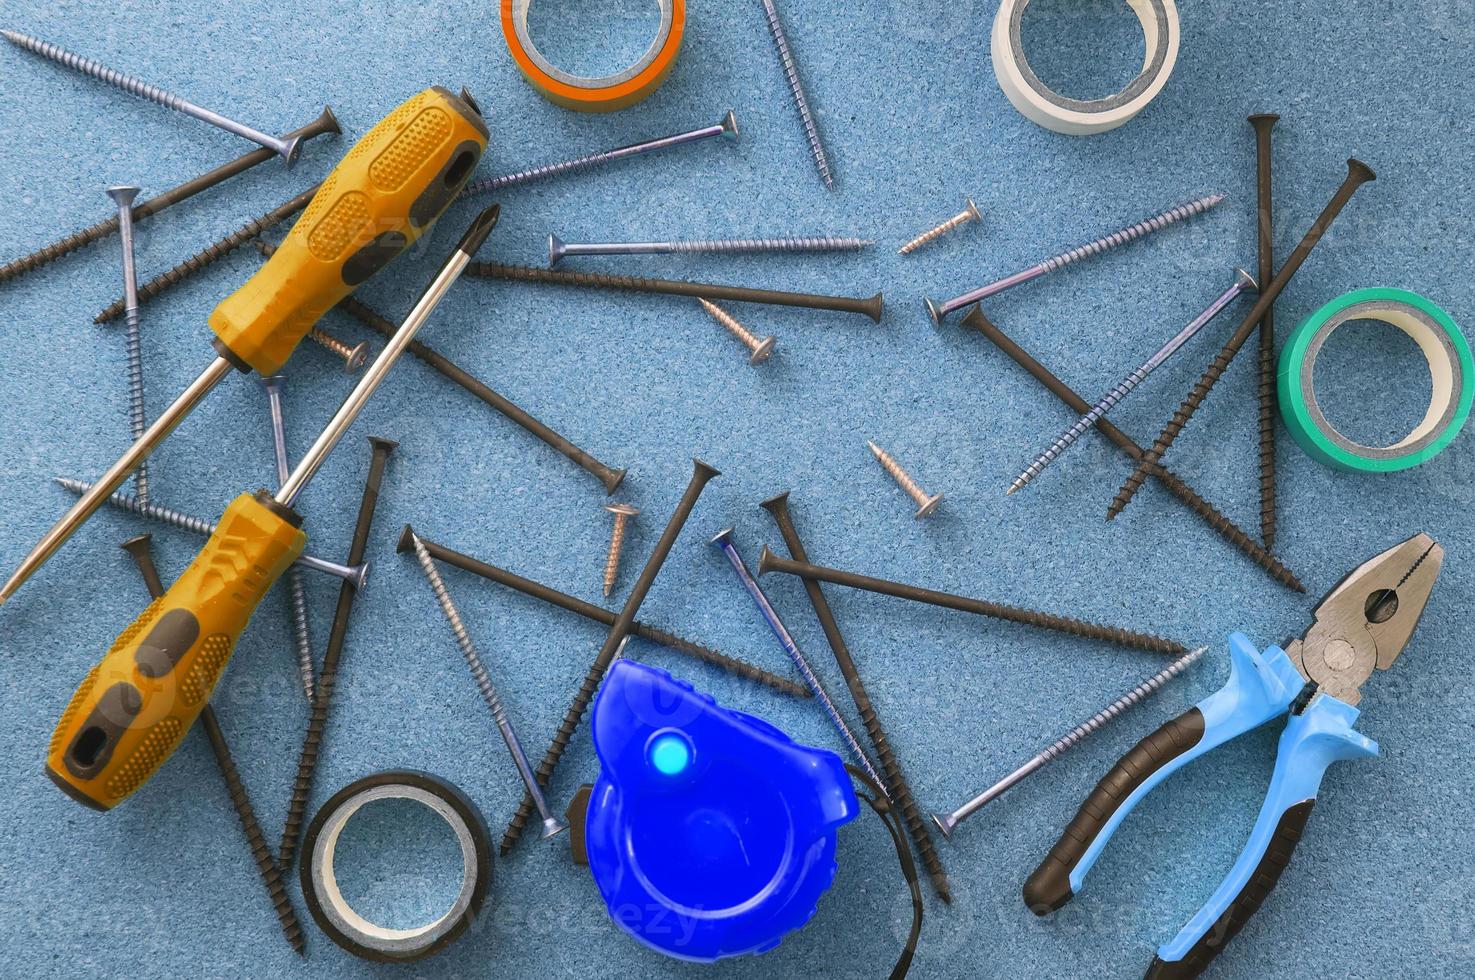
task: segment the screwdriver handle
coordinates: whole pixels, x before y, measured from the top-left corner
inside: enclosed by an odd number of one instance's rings
[[[486,147],[490,133],[473,102],[434,86],[407,100],[373,127],[342,159],[323,183],[276,253],[249,281],[219,304],[209,318],[219,352],[238,366],[268,376],[280,371],[300,341],[327,311],[420,238],[464,188]]]
[[[122,632],[102,661],[84,679],[64,712],[50,741],[46,774],[74,800],[99,810],[110,810],[140,787],[175,750],[208,702],[240,636],[265,593],[303,550],[307,540],[297,515],[263,493],[241,495],[229,505],[212,536],[183,575]]]

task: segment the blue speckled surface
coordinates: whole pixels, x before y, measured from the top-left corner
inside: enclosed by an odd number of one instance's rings
[[[500,173],[713,122],[735,106],[744,136],[503,194],[503,221],[483,254],[536,264],[549,231],[570,239],[832,232],[877,238],[873,252],[847,257],[589,261],[584,268],[857,294],[886,289],[886,321],[734,306],[750,327],[780,336],[779,354],[757,370],[693,302],[476,282],[459,285],[421,336],[602,459],[632,471],[618,498],[640,505],[618,603],[701,456],[725,472],[709,487],[641,615],[783,672],[789,666],[706,537],[731,523],[750,562],[778,536],[756,502],[785,487],[813,557],[846,568],[1162,632],[1216,650],[1192,676],[980,814],[941,850],[958,896],[951,910],[932,900],[914,976],[1135,976],[1210,893],[1247,835],[1270,772],[1274,725],[1170,781],[1132,816],[1068,911],[1042,922],[1023,909],[1017,889],[1100,774],[1137,738],[1223,682],[1227,631],[1273,643],[1303,628],[1313,600],[1283,590],[1156,487],[1110,526],[1101,517],[1127,466],[1116,450],[1092,435],[1028,491],[1005,500],[1002,488],[1070,416],[982,338],[926,322],[920,297],[951,294],[1187,198],[1222,189],[1231,199],[1205,218],[996,299],[991,317],[1085,395],[1105,389],[1254,262],[1253,139],[1246,114],[1277,110],[1278,248],[1287,253],[1357,155],[1379,170],[1279,303],[1282,332],[1341,291],[1372,284],[1409,287],[1470,321],[1472,3],[1189,4],[1178,71],[1159,100],[1127,128],[1088,141],[1050,134],[1021,119],[996,88],[987,57],[992,1],[866,0],[782,4],[839,179],[832,194],[816,178],[756,2],[694,4],[679,68],[649,102],[612,116],[575,116],[535,95],[509,61],[491,3],[8,3],[2,20],[275,131],[302,124],[331,102],[348,132],[310,146],[293,174],[273,162],[140,227],[138,254],[146,278],[308,185],[389,108],[428,83],[471,88],[495,134],[482,174]],[[416,968],[366,967],[309,925],[306,964],[281,939],[203,739],[196,735],[137,797],[105,817],[70,804],[42,776],[43,745],[74,686],[145,599],[119,543],[144,525],[101,513],[3,610],[4,752],[0,754],[0,930],[15,974],[566,976],[879,976],[891,965],[909,913],[887,839],[869,817],[841,835],[839,876],[811,925],[766,957],[702,968],[659,959],[616,932],[565,847],[525,843],[497,868],[488,914],[475,934]],[[1381,760],[1331,770],[1304,843],[1272,899],[1213,969],[1215,977],[1468,976],[1474,968],[1469,609],[1475,450],[1468,434],[1428,466],[1382,479],[1330,473],[1283,441],[1280,553],[1317,596],[1361,559],[1421,529],[1449,549],[1440,587],[1404,660],[1369,684],[1361,728],[1384,746]],[[401,364],[301,502],[318,554],[345,554],[367,460],[366,433],[398,439],[370,548],[376,579],[356,611],[313,804],[370,770],[408,766],[442,773],[473,796],[497,834],[517,802],[516,776],[415,564],[392,549],[407,520],[436,539],[594,600],[610,517],[593,479],[413,361]],[[1156,668],[1150,656],[833,588],[828,593],[924,808],[954,807]],[[120,289],[115,240],[0,288],[1,567],[12,568],[71,499],[50,478],[99,474],[126,443],[122,331],[90,323]],[[152,194],[245,151],[238,140],[5,47],[0,50],[0,261],[109,214],[104,185],[131,181]],[[446,576],[531,751],[542,751],[604,632],[452,571]],[[281,589],[249,629],[215,702],[269,836],[276,838],[305,718]],[[153,460],[155,498],[207,517],[274,474],[264,398],[253,380],[225,382]],[[1256,526],[1252,360],[1235,365],[1169,457],[1174,467],[1246,528]],[[1395,435],[1420,413],[1428,382],[1409,344],[1368,328],[1323,363],[1333,416],[1367,439]],[[149,409],[158,410],[209,360],[205,317],[260,261],[245,249],[144,310]],[[1028,42],[1043,75],[1085,95],[1111,90],[1130,56],[1093,69],[1098,44],[1141,45],[1125,13],[1036,0]],[[413,853],[354,884],[368,911],[409,922],[447,894],[434,875],[448,855],[413,824],[384,820],[362,830],[361,852],[392,841]],[[571,66],[607,69],[641,46],[648,17],[618,18],[583,0],[534,26]],[[636,642],[631,651],[816,745],[838,746],[821,713]],[[289,366],[288,438],[299,455],[349,388],[333,358],[306,344]],[[1123,428],[1148,440],[1232,325],[1226,317],[1118,411]],[[425,249],[364,288],[369,303],[400,317],[474,210],[458,205]],[[798,582],[772,580],[770,594],[827,682],[849,703]],[[884,444],[947,503],[925,524],[864,451],[867,438]],[[907,260],[893,250],[972,194],[986,220]],[[553,783],[560,804],[595,771],[584,728]],[[154,538],[166,577],[180,572],[200,542],[163,529]],[[320,649],[338,588],[310,576],[311,620]],[[363,340],[361,328],[333,313],[324,326]]]

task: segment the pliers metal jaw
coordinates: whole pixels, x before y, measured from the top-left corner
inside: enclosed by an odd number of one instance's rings
[[[1224,687],[1137,744],[1098,784],[1023,889],[1026,905],[1041,916],[1063,906],[1076,894],[1115,830],[1147,793],[1189,762],[1280,715],[1291,715],[1280,740],[1270,788],[1246,846],[1219,888],[1174,939],[1160,948],[1147,974],[1149,980],[1176,980],[1198,976],[1263,903],[1288,863],[1311,811],[1324,774],[1333,762],[1378,755],[1377,744],[1354,730],[1361,685],[1374,670],[1391,666],[1407,643],[1428,600],[1442,562],[1443,550],[1422,533],[1363,564],[1331,591],[1315,611],[1308,633],[1285,646],[1258,650],[1242,632],[1229,636],[1230,678]]]

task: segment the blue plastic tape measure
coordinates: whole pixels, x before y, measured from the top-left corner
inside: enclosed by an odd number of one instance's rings
[[[592,716],[593,740],[602,769],[591,795],[584,833],[588,864],[613,920],[636,940],[671,957],[701,962],[768,951],[814,916],[818,900],[836,876],[836,830],[856,817],[860,808],[844,763],[835,753],[801,745],[762,719],[719,706],[714,699],[652,667],[622,659],[611,667],[595,700]]]

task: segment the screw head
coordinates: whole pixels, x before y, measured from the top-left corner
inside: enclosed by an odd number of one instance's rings
[[[147,549],[150,544],[152,535],[148,533],[144,533],[123,542],[121,546],[124,550],[133,553]]]
[[[366,561],[355,567],[355,576],[349,580],[354,586],[356,591],[361,593],[366,590],[368,584],[371,565]]]
[[[342,131],[341,125],[330,106],[325,105],[322,112],[313,127],[323,133],[331,133],[335,135],[341,135]]]
[[[966,210],[975,221],[982,221],[982,215],[972,198],[968,197],[966,200]]]
[[[607,494],[612,494],[622,483],[627,474],[627,469],[621,467],[621,469],[609,471],[603,479]]]
[[[734,527],[727,527],[718,532],[708,543],[720,547],[731,542],[734,532]]]
[[[915,518],[919,520],[924,518],[932,514],[944,499],[944,493],[938,493],[926,501],[916,513]]]
[[[614,514],[629,517],[634,517],[640,514],[640,509],[632,505],[619,503],[604,506],[606,510]]]
[[[723,134],[723,138],[734,142],[739,139],[739,130],[734,110],[729,109],[720,124]]]
[[[924,298],[924,303],[930,317],[935,325],[941,325],[943,317],[941,305],[930,298]]]
[[[106,189],[107,195],[121,207],[131,206],[133,202],[142,189],[131,185],[113,185]]]
[[[564,242],[554,234],[550,234],[548,240],[548,260],[550,268],[556,267],[566,254],[566,246]]]
[[[397,543],[396,550],[397,553],[403,553],[413,550],[416,537],[412,525],[406,524]]]
[[[757,348],[753,352],[750,358],[750,364],[755,365],[760,364],[767,360],[776,348],[776,337],[769,336],[764,338]]]
[[[950,838],[953,830],[956,825],[950,816],[946,816],[941,814],[933,814],[931,818],[945,839]]]
[[[281,146],[280,153],[289,169],[296,163],[300,153],[303,141],[301,136],[283,141]]]
[[[568,825],[551,816],[542,821],[543,827],[543,831],[541,835],[541,839],[548,839],[554,837],[568,829]]]
[[[773,514],[787,507],[787,499],[791,491],[785,490],[761,502],[759,506]]]
[[[371,349],[370,344],[366,341],[352,348],[345,357],[345,372],[351,374],[357,373],[365,364]]]
[[[1259,286],[1256,280],[1252,275],[1242,268],[1236,268],[1236,282],[1243,290],[1252,290],[1258,292]]]

